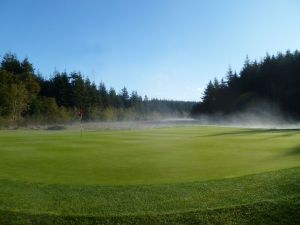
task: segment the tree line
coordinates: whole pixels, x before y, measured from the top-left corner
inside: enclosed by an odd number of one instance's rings
[[[209,82],[203,94],[203,96],[200,102],[194,106],[191,113],[195,117],[202,114],[214,114],[212,113],[228,114],[244,110],[249,106],[261,102],[269,102],[276,105],[285,113],[295,118],[300,119],[300,52],[296,50],[293,52],[288,51],[274,55],[267,54],[261,61],[250,61],[247,57],[244,63],[243,67],[239,73],[233,72],[230,67],[226,75],[222,80],[215,79]]]
[[[40,74],[36,73],[34,67],[27,58],[20,60],[13,53],[7,53],[2,57],[0,68],[0,124],[9,123],[51,123],[64,122],[78,120],[78,111],[83,110],[85,120],[123,120],[148,119],[172,115],[173,116],[185,116],[189,114],[194,102],[175,101],[169,100],[149,99],[146,95],[143,99],[136,91],[129,92],[125,86],[118,92],[112,87],[108,89],[103,82],[98,85],[90,81],[88,77],[84,77],[80,72],[71,72],[71,73],[55,71],[49,80],[45,78]]]

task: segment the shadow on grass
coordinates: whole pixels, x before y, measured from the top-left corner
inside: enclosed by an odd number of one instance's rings
[[[228,132],[223,132],[206,135],[201,136],[204,137],[214,137],[218,136],[235,135],[245,135],[250,134],[248,135],[255,134],[260,134],[267,133],[278,134],[276,133],[281,134],[280,135],[273,137],[287,137],[292,136],[296,134],[300,133],[300,129],[252,129],[248,130],[242,129],[240,130]],[[282,135],[281,133],[285,132]]]
[[[287,152],[286,151],[285,155],[292,156],[298,156],[296,155],[300,156],[300,145],[297,146],[292,148]]]

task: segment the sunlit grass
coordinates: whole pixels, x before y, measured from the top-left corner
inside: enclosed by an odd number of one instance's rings
[[[107,185],[168,183],[207,180],[238,176],[255,173],[299,166],[300,162],[299,154],[294,153],[300,145],[300,132],[296,130],[252,130],[232,128],[198,127],[179,127],[175,128],[151,129],[141,130],[85,132],[82,138],[78,132],[70,131],[60,131],[56,132],[44,131],[0,131],[0,178],[20,181],[48,183],[53,184],[88,184]]]
[[[278,217],[276,224],[286,224],[286,220],[292,216],[291,224],[297,224],[299,220],[300,180],[300,130],[273,130],[206,127],[182,127],[136,130],[84,132],[82,138],[77,131],[0,131],[0,224],[11,220],[16,224],[91,224],[95,223],[106,224],[221,224],[257,224],[259,220],[264,224],[272,224],[273,219]]]

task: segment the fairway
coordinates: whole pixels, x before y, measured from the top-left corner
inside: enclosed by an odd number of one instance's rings
[[[59,131],[30,131],[26,130],[8,131],[0,131],[0,222],[14,221],[15,224],[37,224],[44,223],[71,224],[91,223],[97,222],[103,224],[187,224],[199,222],[211,224],[215,221],[224,221],[220,224],[257,224],[248,221],[246,217],[256,214],[259,220],[264,215],[279,216],[283,225],[286,218],[292,215],[294,220],[291,224],[299,223],[300,179],[300,130],[252,129],[194,126],[175,127],[132,130],[111,130],[85,131],[81,137],[78,131],[71,130]],[[272,224],[272,221],[265,220],[265,224]],[[290,213],[282,215],[286,209]]]
[[[228,128],[202,127],[177,127],[156,129],[113,131],[88,131],[81,137],[79,132],[69,131],[1,131],[0,139],[1,149],[0,178],[5,179],[19,181],[51,184],[106,185],[149,184],[186,182],[208,180],[232,177],[299,166],[300,160],[298,149],[300,148],[300,132],[296,130],[259,130]]]

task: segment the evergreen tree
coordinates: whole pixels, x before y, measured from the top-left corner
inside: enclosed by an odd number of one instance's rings
[[[126,87],[124,87],[121,89],[120,96],[122,104],[125,108],[128,108],[130,103],[129,102],[129,94]]]
[[[99,89],[99,95],[101,107],[104,108],[108,107],[109,102],[108,95],[105,84],[102,82],[100,82]]]

